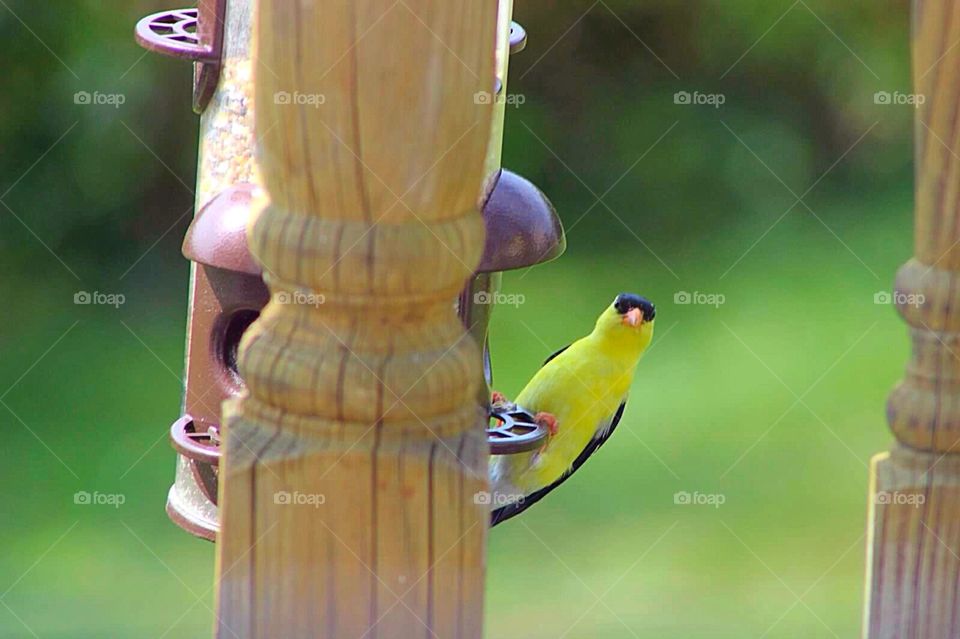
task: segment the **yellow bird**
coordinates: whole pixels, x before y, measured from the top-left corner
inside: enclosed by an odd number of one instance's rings
[[[546,443],[537,451],[491,457],[489,468],[491,491],[491,526],[496,525],[518,514],[538,501],[572,475],[610,436],[621,418],[636,366],[651,341],[654,327],[655,307],[648,299],[624,292],[600,315],[592,332],[550,356],[515,400],[517,405],[535,414],[537,422],[547,427],[549,433]],[[494,392],[493,404],[506,401],[502,394]]]

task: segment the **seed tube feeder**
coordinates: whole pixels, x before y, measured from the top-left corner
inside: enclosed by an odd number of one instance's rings
[[[184,255],[193,262],[184,412],[170,429],[179,464],[166,509],[176,523],[199,536],[218,540],[218,636],[408,636],[429,631],[440,636],[480,637],[487,510],[474,496],[485,488],[487,452],[517,453],[539,445],[545,434],[523,410],[488,415],[490,364],[487,326],[500,272],[553,259],[564,250],[563,232],[550,203],[531,183],[499,166],[509,53],[523,49],[527,34],[510,20],[513,4],[422,0],[409,3],[260,0],[210,0],[195,8],[158,13],[139,22],[136,37],[146,48],[195,62],[194,108],[202,115],[196,215],[184,242]]]

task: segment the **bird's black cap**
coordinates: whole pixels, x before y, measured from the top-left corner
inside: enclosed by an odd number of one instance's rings
[[[634,308],[639,308],[642,312],[644,321],[652,321],[655,317],[655,307],[653,303],[645,298],[634,294],[626,293],[622,293],[615,298],[614,306],[618,313],[622,315]]]

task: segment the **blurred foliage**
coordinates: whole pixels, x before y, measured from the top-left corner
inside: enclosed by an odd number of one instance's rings
[[[516,17],[531,34],[528,49],[512,60],[509,91],[527,97],[522,107],[508,109],[503,164],[535,181],[553,200],[569,232],[569,253],[553,264],[505,276],[505,288],[525,295],[526,304],[494,313],[493,340],[498,389],[514,394],[547,353],[588,330],[597,311],[622,289],[645,293],[659,303],[657,339],[639,374],[623,433],[559,493],[490,536],[489,637],[556,637],[618,637],[741,637],[852,636],[858,631],[862,590],[867,458],[890,445],[881,407],[906,358],[906,334],[890,309],[872,302],[910,251],[911,109],[874,104],[875,91],[910,92],[907,2],[603,0],[583,3],[518,1]],[[0,78],[0,292],[9,300],[0,334],[0,407],[6,438],[0,505],[0,593],[0,637],[79,637],[204,636],[211,626],[212,546],[188,538],[167,522],[162,507],[174,464],[164,436],[179,407],[188,268],[178,252],[192,202],[197,120],[190,110],[190,70],[185,64],[146,54],[132,43],[136,19],[168,5],[78,0],[59,6],[8,0],[0,5],[0,48],[9,62]],[[125,493],[128,503],[116,510],[77,508],[71,498],[77,490]],[[76,290],[123,291],[128,302],[119,309],[74,306],[70,299]],[[678,490],[726,493],[722,509],[677,508],[670,497]],[[727,302],[720,308],[672,304],[677,291],[721,292]],[[724,94],[722,107],[676,105],[678,91]],[[121,107],[74,104],[77,91],[123,94]]]
[[[908,178],[910,162],[909,109],[874,105],[874,91],[909,91],[906,2],[869,3],[645,2],[611,0],[597,3],[519,2],[515,15],[532,32],[529,49],[514,59],[509,90],[525,94],[526,103],[508,115],[504,162],[535,180],[555,200],[566,222],[577,219],[676,122],[677,126],[604,199],[639,235],[654,237],[659,246],[695,242],[698,234],[748,220],[790,193],[770,175],[745,180],[758,163],[737,135],[799,196],[878,120],[877,127],[816,188],[820,191]],[[4,200],[40,239],[84,277],[99,277],[124,258],[134,261],[189,208],[196,153],[196,121],[189,108],[190,81],[188,65],[145,53],[132,42],[132,24],[143,14],[159,8],[154,2],[110,3],[88,0],[57,11],[36,3],[13,2],[0,15],[0,35],[11,59],[19,60],[0,80],[0,171],[18,181]],[[20,265],[30,262],[38,247],[30,233],[4,215],[3,258]],[[598,205],[575,230],[583,239],[615,239],[622,234]],[[676,91],[722,92],[727,99],[721,109],[676,106],[672,97]],[[144,265],[158,269],[176,258],[173,250],[189,219],[181,218]],[[122,107],[75,105],[76,91],[124,94]],[[61,269],[54,259],[32,260],[33,268]],[[47,148],[51,154],[22,176]]]

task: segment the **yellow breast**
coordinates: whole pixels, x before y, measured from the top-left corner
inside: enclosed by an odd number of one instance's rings
[[[565,473],[594,436],[598,428],[613,416],[629,390],[633,377],[636,359],[625,366],[621,357],[609,357],[588,337],[576,342],[536,374],[516,399],[517,404],[533,412],[550,412],[556,417],[559,431],[542,450],[510,456],[511,474],[515,486],[527,494],[553,483]]]

